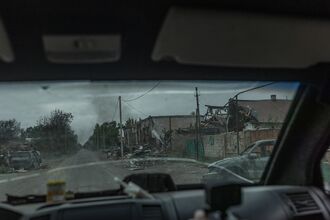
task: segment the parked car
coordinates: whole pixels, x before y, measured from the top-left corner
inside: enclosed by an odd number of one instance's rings
[[[253,143],[248,146],[239,156],[228,158],[214,162],[208,166],[209,173],[204,176],[204,180],[215,178],[226,178],[235,177],[236,179],[240,178],[247,181],[254,180],[259,180],[266,165],[273,148],[275,144],[275,140],[271,139],[272,140],[260,140]]]
[[[11,153],[10,152],[9,163],[10,167],[14,168],[15,170],[20,169],[27,169],[25,170],[32,169],[36,169],[40,168],[41,160],[41,158],[36,151],[16,151]]]

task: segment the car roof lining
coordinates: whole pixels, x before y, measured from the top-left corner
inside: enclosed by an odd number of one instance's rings
[[[248,4],[241,1],[188,1],[161,0],[156,4],[151,0],[135,1],[104,1],[100,0],[92,1],[80,1],[78,5],[69,1],[65,3],[65,7],[60,3],[50,3],[38,0],[14,0],[0,3],[0,14],[8,32],[9,37],[12,42],[16,60],[13,64],[0,63],[0,81],[45,80],[92,80],[159,79],[212,79],[235,80],[268,80],[306,81],[313,82],[316,78],[322,80],[327,77],[325,72],[329,68],[329,64],[323,63],[305,68],[265,68],[243,67],[215,67],[199,65],[188,65],[178,64],[171,59],[156,63],[151,60],[151,56],[157,36],[168,10],[173,5],[178,5],[186,7],[201,7],[225,10],[249,10],[255,12],[283,14],[293,16],[316,17],[322,19],[329,19],[330,7],[312,7],[309,1],[300,2],[300,9],[295,9],[291,4],[280,1],[288,7],[279,8],[277,4],[272,7],[259,1],[253,0]],[[122,35],[122,51],[121,58],[118,62],[107,64],[54,64],[47,62],[42,41],[42,36],[48,34],[118,34]]]
[[[254,13],[199,9],[192,9],[180,7],[171,7],[168,12],[161,29],[158,35],[152,55],[152,59],[156,62],[165,59],[171,59],[181,64],[239,67],[261,67],[259,68],[272,67],[305,68],[315,64],[321,61],[330,62],[329,46],[328,41],[330,37],[330,22],[323,20],[270,15]]]

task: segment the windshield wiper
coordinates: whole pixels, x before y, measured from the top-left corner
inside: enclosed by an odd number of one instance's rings
[[[125,180],[123,181],[117,177],[113,177],[115,181],[120,184],[121,188],[112,190],[108,190],[89,192],[77,192],[75,193],[70,191],[66,192],[65,197],[65,201],[88,198],[114,196],[120,196],[127,195],[133,198],[142,198],[155,199],[152,195],[141,187],[131,181],[127,181],[128,183],[125,182]],[[46,195],[36,195],[30,194],[32,195],[19,196],[7,194],[7,199],[6,203],[13,205],[27,204],[32,203],[42,203],[47,201]]]
[[[121,190],[122,189],[116,189],[114,190],[109,190],[90,192],[79,192],[75,193],[71,192],[67,192],[68,195],[71,195],[66,197],[65,201],[88,198],[97,197],[118,196],[124,195]],[[27,195],[21,196],[6,194],[7,198],[8,199],[4,202],[13,205],[17,205],[35,203],[43,203],[47,201],[47,199],[46,195]]]
[[[154,197],[148,192],[142,188],[131,181],[128,183],[125,182],[121,180],[117,177],[114,177],[114,180],[120,184],[123,188],[123,192],[125,192],[125,193],[133,198],[145,198],[154,199]]]

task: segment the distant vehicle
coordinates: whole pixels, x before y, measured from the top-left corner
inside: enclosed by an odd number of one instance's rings
[[[27,169],[25,170],[32,169],[36,169],[40,168],[41,160],[41,158],[39,154],[35,151],[18,151],[10,153],[9,162],[10,167],[14,168],[15,170],[20,169]]]
[[[241,177],[243,177],[249,180],[258,180],[261,176],[268,161],[270,155],[275,144],[275,140],[271,139],[272,140],[260,140],[253,143],[246,148],[239,156],[228,158],[214,162],[208,166],[209,173],[204,176],[204,179],[213,178],[221,178],[225,171],[228,175],[228,173],[233,173]]]

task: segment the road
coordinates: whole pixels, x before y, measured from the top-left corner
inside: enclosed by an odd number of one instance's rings
[[[171,161],[165,162],[160,162],[150,165],[146,168],[138,170],[132,170],[129,166],[129,161],[126,160],[122,161],[118,160],[116,161],[102,160],[98,154],[98,153],[83,149],[78,152],[74,155],[66,158],[60,163],[54,167],[42,170],[35,170],[24,173],[0,174],[0,201],[4,201],[6,199],[5,195],[8,194],[18,195],[35,194],[45,194],[46,190],[46,185],[49,180],[65,180],[67,190],[71,190],[75,192],[103,190],[118,188],[119,186],[114,180],[115,176],[122,178],[132,173],[143,172],[159,172],[170,173],[176,184],[192,183],[196,183],[200,182],[202,175],[207,172],[206,166],[190,162],[175,162]]]

